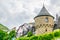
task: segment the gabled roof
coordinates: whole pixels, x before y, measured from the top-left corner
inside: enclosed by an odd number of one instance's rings
[[[46,8],[45,9],[44,5],[40,12],[35,18],[37,17],[44,16],[50,16],[54,18],[52,15],[50,15]]]

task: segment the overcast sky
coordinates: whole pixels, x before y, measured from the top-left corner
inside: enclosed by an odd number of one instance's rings
[[[60,0],[44,0],[46,1],[42,0],[0,0],[0,23],[1,23],[11,29],[11,28],[16,27],[17,27],[22,24],[25,23],[33,22],[35,20],[33,19],[37,14],[38,16],[38,14],[43,6],[43,2],[45,6],[49,13],[55,17],[56,15],[56,13],[60,15],[59,12],[60,14]]]

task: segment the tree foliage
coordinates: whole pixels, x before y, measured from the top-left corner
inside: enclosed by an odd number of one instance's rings
[[[7,33],[1,30],[0,31],[0,40],[4,40],[4,39],[7,35]]]
[[[32,31],[29,31],[27,35],[27,37],[31,37],[33,35]]]
[[[0,40],[12,40],[12,38],[16,37],[16,33],[15,30],[13,30],[8,34],[7,32],[0,30]]]

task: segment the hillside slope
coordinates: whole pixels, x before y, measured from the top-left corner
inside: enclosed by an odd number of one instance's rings
[[[5,26],[1,24],[0,25],[0,30],[4,30],[8,31],[9,29]]]

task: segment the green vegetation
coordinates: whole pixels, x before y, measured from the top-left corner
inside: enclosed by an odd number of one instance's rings
[[[11,39],[15,37],[16,39],[16,34],[15,30],[13,30],[9,33],[8,33],[4,31],[0,30],[0,40],[13,40]]]
[[[32,36],[20,37],[15,40],[55,40],[56,38],[60,38],[60,29],[56,30],[54,32],[43,34],[37,36],[33,35]],[[29,34],[31,33],[30,31]]]
[[[9,29],[5,26],[1,24],[0,25],[0,30],[4,30],[8,31]]]
[[[16,34],[15,30],[8,31],[10,30],[5,26],[1,24],[0,25],[0,40],[13,40],[15,38],[16,38]],[[9,32],[9,33],[8,34],[8,32]],[[15,40],[16,40],[16,39],[15,39]]]
[[[33,34],[30,30],[27,35],[27,37],[31,37]]]
[[[16,34],[15,30],[13,30],[7,35],[9,36],[8,39],[11,40],[13,39],[11,38],[16,38]]]
[[[0,29],[0,40],[14,40],[12,39],[17,40],[55,40],[59,39],[60,40],[60,29],[54,30],[53,32],[42,34],[35,36],[37,35],[33,35],[33,34],[30,30],[27,35],[28,36],[23,36],[16,39],[16,31],[15,30],[11,30],[9,33],[3,30],[8,30],[8,28],[7,28],[1,24],[0,25],[1,27],[0,28],[1,28],[3,29]],[[3,27],[4,27],[5,28],[3,28]]]
[[[0,40],[2,40],[6,37],[7,33],[1,30],[0,31]]]

